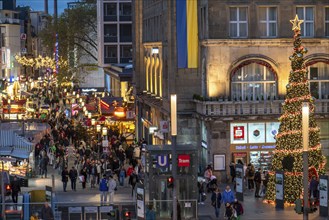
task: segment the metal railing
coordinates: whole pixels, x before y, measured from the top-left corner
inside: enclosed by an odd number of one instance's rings
[[[123,202],[116,202],[113,204],[106,203],[101,205],[100,202],[81,202],[77,203],[71,202],[53,202],[48,203],[53,206],[52,208],[54,215],[54,220],[100,220],[104,219],[115,220],[132,220],[137,219],[137,205],[135,201]],[[13,219],[18,220],[29,220],[31,216],[37,212],[40,220],[42,207],[44,206],[44,202],[32,202],[26,203],[20,202],[16,204],[5,202],[5,212],[2,219],[9,220]],[[151,205],[157,220],[167,220],[172,219],[172,200],[154,200],[152,201],[146,201],[144,205],[145,215],[149,210]],[[181,219],[190,220],[194,220],[198,219],[197,200],[179,200]]]
[[[244,116],[263,115],[278,115],[282,113],[282,105],[285,101],[283,100],[245,101],[201,101],[193,100],[196,104],[196,112],[204,116],[241,116],[246,115]],[[329,99],[315,100],[315,114],[329,114]]]

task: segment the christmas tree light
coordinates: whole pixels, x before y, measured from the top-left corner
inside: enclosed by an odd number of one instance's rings
[[[293,53],[289,58],[291,61],[291,69],[289,76],[289,83],[286,88],[287,89],[286,98],[283,107],[283,115],[279,118],[280,124],[279,132],[276,138],[276,148],[274,152],[272,163],[272,171],[268,173],[270,176],[267,188],[266,198],[268,202],[274,201],[276,192],[275,185],[275,170],[283,170],[285,173],[284,192],[284,202],[293,203],[302,194],[303,186],[303,178],[307,178],[311,179],[312,176],[317,176],[324,171],[324,163],[325,159],[321,151],[321,146],[319,136],[320,130],[314,118],[314,101],[309,91],[308,73],[304,61],[304,55],[308,50],[301,45],[300,25],[304,20],[299,20],[297,14],[295,19],[290,21],[293,25],[292,29],[294,32],[294,49]],[[303,160],[302,156],[303,152],[302,135],[302,102],[308,102],[310,107],[309,128],[309,149],[308,153],[309,177],[303,177]]]

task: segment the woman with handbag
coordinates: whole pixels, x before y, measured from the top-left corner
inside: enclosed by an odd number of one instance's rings
[[[79,180],[82,184],[82,188],[84,189],[86,188],[86,184],[87,174],[86,167],[82,169],[80,173]]]
[[[215,208],[215,212],[216,218],[219,218],[219,214],[220,210],[222,197],[220,191],[218,187],[213,191],[211,198],[212,206]]]

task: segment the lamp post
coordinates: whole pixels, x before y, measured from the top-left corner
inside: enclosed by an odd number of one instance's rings
[[[100,138],[99,137],[102,130],[102,128],[100,124],[98,124],[96,125],[97,139],[97,153],[99,158],[100,150],[99,140]]]
[[[171,96],[170,103],[171,113],[170,111],[171,117],[171,128],[172,148],[172,175],[174,180],[173,189],[173,220],[177,220],[177,155],[176,146],[177,126],[177,98],[176,94],[172,94]]]
[[[308,220],[308,213],[309,209],[308,198],[309,197],[308,190],[308,158],[309,138],[309,104],[305,101],[302,105],[302,124],[303,152],[303,187],[304,191],[303,196],[304,203],[303,214],[303,218],[304,220]]]

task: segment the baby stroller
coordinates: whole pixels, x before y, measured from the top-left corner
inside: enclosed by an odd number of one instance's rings
[[[207,186],[207,190],[208,194],[209,192],[213,192],[218,186],[217,184],[217,180],[216,176],[212,175],[209,182],[208,182]]]

